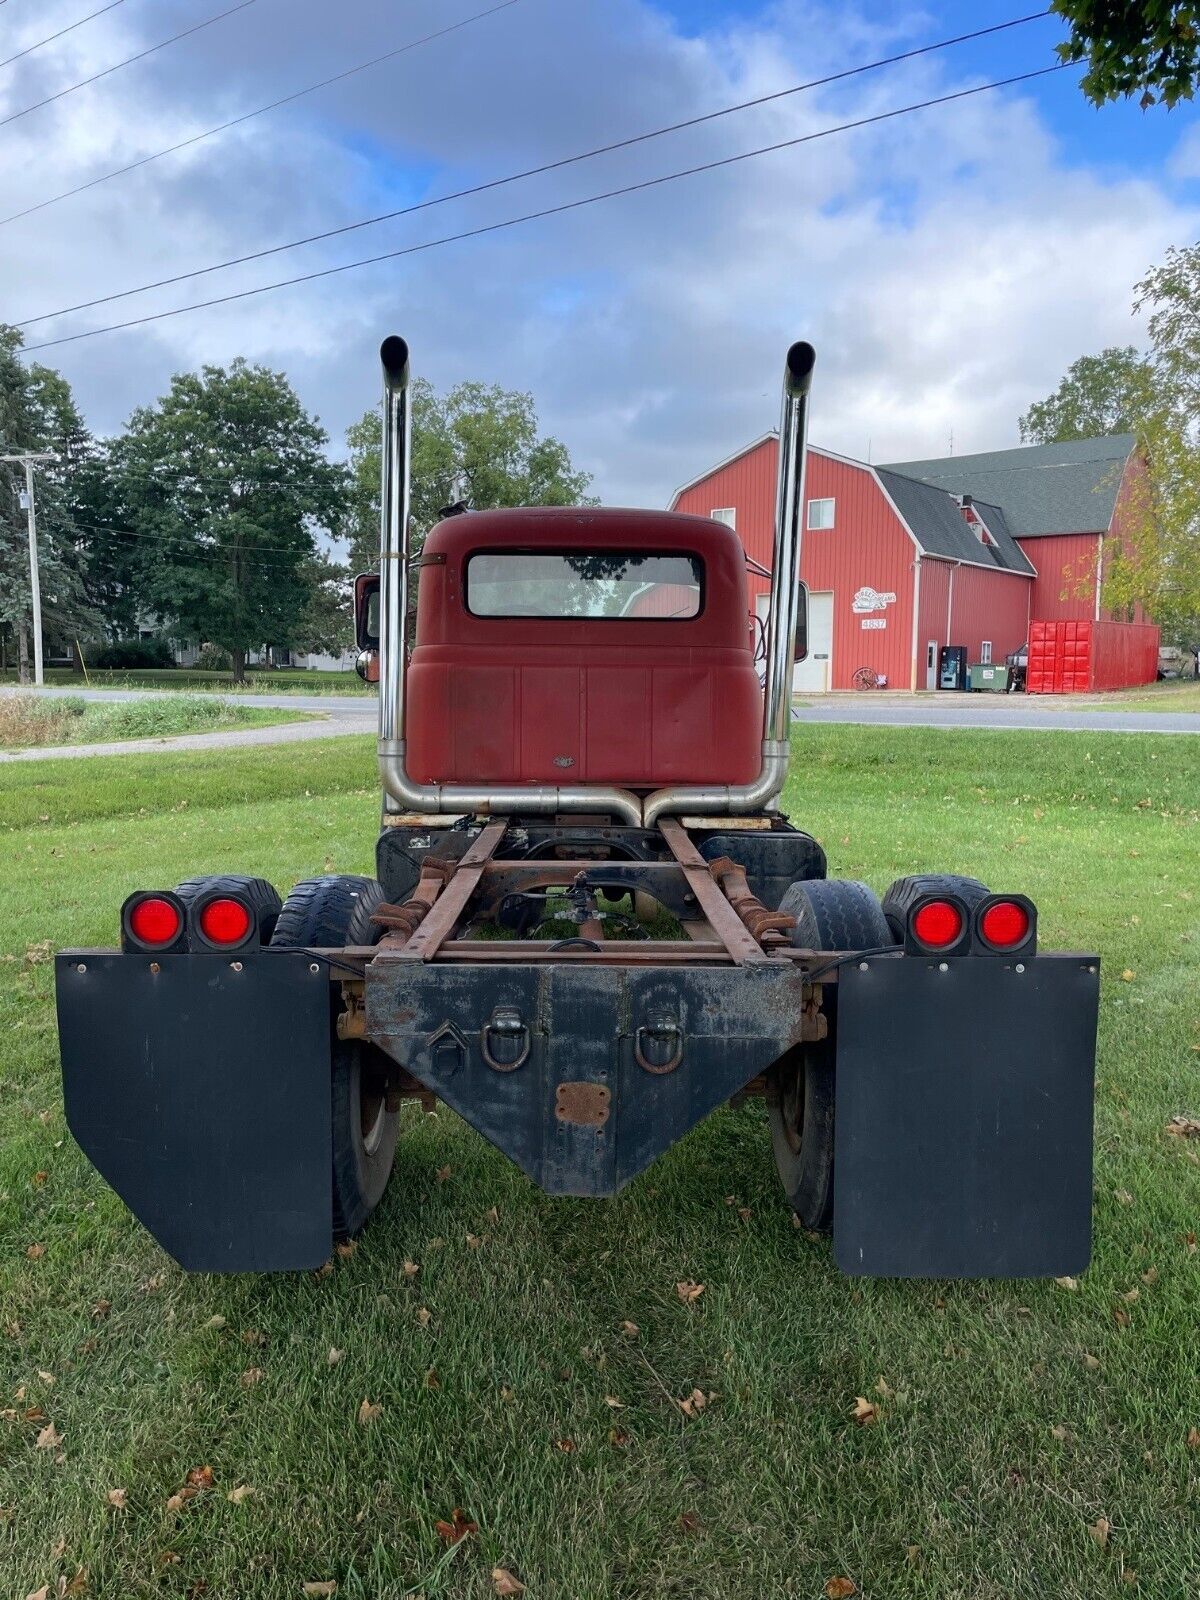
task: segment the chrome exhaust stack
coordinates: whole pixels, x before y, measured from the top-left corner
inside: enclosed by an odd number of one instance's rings
[[[790,346],[785,362],[779,442],[779,465],[771,583],[761,766],[757,779],[745,786],[693,787],[676,786],[655,791],[643,801],[644,825],[653,826],[661,816],[689,812],[705,815],[746,814],[772,808],[784,785],[788,767],[792,687],[801,594],[800,565],[807,445],[808,400],[816,358],[813,345],[801,340]]]
[[[475,788],[465,785],[416,783],[406,771],[406,720],[407,628],[409,605],[408,531],[411,505],[411,409],[409,348],[403,339],[392,335],[380,347],[384,394],[382,450],[379,709],[378,759],[384,790],[401,810],[433,814],[608,813],[633,826],[642,824],[641,800],[630,791],[616,788],[507,785]]]

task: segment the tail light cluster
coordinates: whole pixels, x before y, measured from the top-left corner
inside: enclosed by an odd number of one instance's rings
[[[209,892],[186,905],[177,894],[165,891],[140,891],[128,897],[121,911],[122,947],[127,953],[226,952],[242,949],[259,942],[258,915],[241,897],[222,891]]]
[[[963,955],[1032,955],[1036,953],[1036,908],[1028,898],[1018,895],[989,895],[972,907],[952,894],[923,897],[909,911],[905,941],[906,952],[912,954]]]

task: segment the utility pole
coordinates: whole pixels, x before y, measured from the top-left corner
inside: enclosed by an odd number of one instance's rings
[[[27,513],[29,548],[32,620],[34,646],[35,686],[44,686],[44,674],[40,582],[38,558],[33,470],[33,463],[55,459],[51,453],[25,453],[0,456],[0,462],[23,465],[25,474],[26,486],[21,498]]]

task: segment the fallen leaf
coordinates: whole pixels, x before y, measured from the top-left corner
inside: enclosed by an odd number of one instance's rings
[[[218,1314],[214,1314],[207,1319],[204,1327],[218,1330],[226,1328],[227,1323],[226,1318],[222,1315]]]
[[[744,1222],[751,1220],[752,1214],[752,1209],[748,1206],[738,1207],[738,1217]]]
[[[1053,1437],[1059,1441],[1065,1443],[1073,1442],[1075,1436],[1072,1430],[1066,1424],[1056,1424],[1050,1430]]]
[[[36,1449],[56,1449],[63,1443],[63,1437],[56,1429],[53,1423],[47,1423],[37,1435],[36,1444]]]
[[[255,1489],[247,1484],[241,1484],[229,1491],[226,1497],[232,1503],[239,1504],[256,1493]]]
[[[1157,1268],[1153,1266],[1140,1274],[1142,1282],[1148,1286],[1152,1286],[1157,1282],[1159,1275]]]
[[[847,1600],[858,1593],[857,1585],[850,1578],[843,1576],[836,1576],[830,1578],[825,1585],[825,1593],[829,1600]]]
[[[424,1387],[431,1390],[441,1389],[440,1380],[434,1367],[430,1367],[426,1371],[423,1382]]]
[[[1113,1316],[1114,1320],[1119,1327],[1126,1328],[1131,1327],[1131,1320],[1128,1312],[1118,1305],[1113,1310]]]
[[[1072,1292],[1078,1290],[1079,1284],[1076,1278],[1069,1276],[1061,1276],[1054,1279],[1057,1285]]]
[[[44,1170],[39,1170],[33,1174],[31,1182],[34,1187],[40,1187],[44,1185],[48,1179],[49,1175],[48,1171]]]
[[[514,1398],[514,1390],[510,1387],[505,1385],[500,1387],[500,1398],[506,1403],[511,1402]]]
[[[1165,1132],[1172,1137],[1183,1138],[1200,1138],[1200,1118],[1184,1115],[1171,1116],[1165,1128]]]
[[[1095,1523],[1089,1525],[1089,1532],[1098,1545],[1103,1549],[1107,1547],[1111,1525],[1106,1517],[1100,1516]]]
[[[452,1167],[448,1164],[435,1171],[435,1178],[437,1182],[442,1183],[448,1180],[452,1173]]]
[[[369,1426],[381,1415],[383,1408],[381,1403],[373,1403],[368,1398],[364,1398],[357,1412],[357,1422],[363,1426]]]
[[[1134,1196],[1128,1191],[1124,1189],[1118,1189],[1114,1191],[1114,1196],[1120,1204],[1128,1206],[1134,1204]]]
[[[111,1310],[111,1302],[106,1299],[100,1299],[93,1306],[91,1314],[94,1320],[103,1320],[107,1318]]]
[[[625,1337],[632,1338],[636,1338],[640,1333],[639,1325],[627,1319],[620,1324],[620,1331]]]
[[[691,1418],[703,1411],[708,1403],[706,1395],[699,1388],[694,1388],[690,1395],[677,1402],[684,1415]]]
[[[264,1346],[267,1342],[267,1336],[258,1329],[251,1328],[244,1331],[241,1335],[241,1342],[248,1347],[257,1347]]]
[[[416,1319],[420,1327],[428,1327],[432,1319],[432,1315],[427,1307],[421,1306],[416,1313]]]
[[[49,1586],[42,1586],[39,1590],[32,1592],[25,1597],[25,1600],[48,1600],[50,1592]]]
[[[344,1349],[331,1346],[328,1351],[327,1356],[327,1362],[330,1367],[334,1366],[341,1362],[344,1357],[345,1353]]]
[[[214,1472],[211,1466],[204,1465],[190,1469],[187,1473],[185,1481],[187,1485],[199,1491],[211,1488],[214,1482]]]
[[[87,1570],[80,1567],[69,1581],[59,1580],[58,1593],[60,1597],[78,1595],[85,1592],[87,1585]]]
[[[566,1437],[555,1440],[555,1446],[560,1452],[568,1454],[574,1452],[576,1448],[575,1442],[572,1438]]]
[[[333,1264],[332,1257],[323,1263],[319,1268],[314,1270],[314,1277],[321,1279],[329,1277],[333,1271]]]
[[[1094,1355],[1086,1352],[1083,1357],[1083,1363],[1088,1370],[1093,1371],[1099,1370],[1101,1366],[1100,1360]]]
[[[1120,974],[1121,981],[1126,982],[1132,982],[1136,976],[1132,969],[1126,968]]]
[[[705,1291],[705,1285],[691,1280],[682,1280],[676,1283],[677,1296],[684,1305],[694,1303]]]
[[[127,1490],[123,1488],[114,1488],[107,1491],[106,1498],[108,1504],[115,1509],[122,1510],[126,1509],[127,1499]]]
[[[1200,1428],[1193,1426],[1189,1428],[1186,1438],[1186,1443],[1189,1449],[1200,1449]]]
[[[405,1277],[409,1279],[413,1278],[420,1272],[420,1265],[412,1260],[406,1259],[403,1264],[403,1272]]]
[[[460,1507],[454,1507],[450,1521],[438,1520],[435,1524],[435,1530],[439,1538],[447,1545],[457,1544],[466,1537],[478,1532],[478,1523],[467,1519]]]
[[[500,1596],[516,1596],[525,1592],[526,1586],[522,1583],[508,1570],[500,1567],[494,1567],[491,1572],[491,1577],[495,1595]]]
[[[688,1511],[681,1514],[678,1520],[679,1526],[684,1533],[695,1533],[701,1531],[703,1525],[699,1514],[694,1511]]]
[[[465,1237],[468,1248],[477,1249],[482,1242],[481,1237],[468,1231]]]
[[[1189,1231],[1183,1235],[1183,1240],[1184,1246],[1188,1254],[1195,1254],[1197,1249],[1197,1234],[1193,1231]]]
[[[330,1597],[336,1593],[338,1585],[336,1580],[322,1580],[324,1581],[306,1582],[302,1584],[302,1593],[311,1600],[322,1600],[322,1597]]]
[[[179,1512],[187,1502],[196,1497],[199,1492],[197,1488],[185,1487],[169,1497],[166,1503],[166,1510],[172,1513]]]
[[[622,1448],[629,1444],[631,1436],[628,1432],[620,1428],[615,1427],[610,1430],[608,1435],[610,1444],[618,1448]]]
[[[906,1559],[909,1563],[914,1565],[918,1563],[920,1558],[920,1547],[914,1544],[910,1544],[905,1546]]]
[[[263,1370],[256,1367],[251,1367],[242,1372],[239,1379],[240,1385],[244,1388],[249,1388],[258,1384],[264,1376]]]
[[[879,1419],[879,1408],[864,1397],[860,1396],[856,1398],[852,1413],[855,1421],[861,1426],[868,1426],[873,1424]]]
[[[46,1253],[46,1247],[44,1243],[32,1243],[26,1249],[25,1254],[28,1259],[33,1260],[38,1260]]]
[[[1140,1290],[1134,1287],[1124,1293],[1121,1298],[1127,1303],[1135,1303],[1139,1298],[1140,1294]]]
[[[613,1395],[605,1395],[605,1404],[611,1409],[625,1409],[624,1403],[617,1397]]]
[[[498,1207],[493,1205],[486,1213],[486,1218],[494,1224],[498,1224],[500,1217]]]
[[[39,1369],[37,1375],[40,1381],[47,1387],[52,1387],[55,1382],[55,1378],[54,1374],[48,1371]]]

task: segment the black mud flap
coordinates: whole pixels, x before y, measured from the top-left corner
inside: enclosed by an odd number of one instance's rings
[[[187,1270],[201,1272],[280,1271],[319,1267],[330,1254],[332,1235],[329,987],[326,974],[304,953],[252,951],[237,957],[192,954],[144,956],[94,950],[65,952],[56,959],[56,991],[66,1113],[71,1132],[93,1164],[160,1244]]]
[[[839,983],[836,1068],[834,1244],[837,1263],[846,1274],[907,1277],[1024,1277],[1074,1275],[1089,1264],[1091,1227],[1093,1091],[1100,962],[1091,956],[1046,955],[1015,962],[1002,958],[964,956],[941,963],[921,957],[889,957],[843,966]]]
[[[573,965],[433,965],[378,958],[367,968],[367,1034],[552,1195],[613,1195],[686,1132],[781,1055],[799,1035],[803,1003],[801,975],[788,964],[761,963],[740,968]]]

